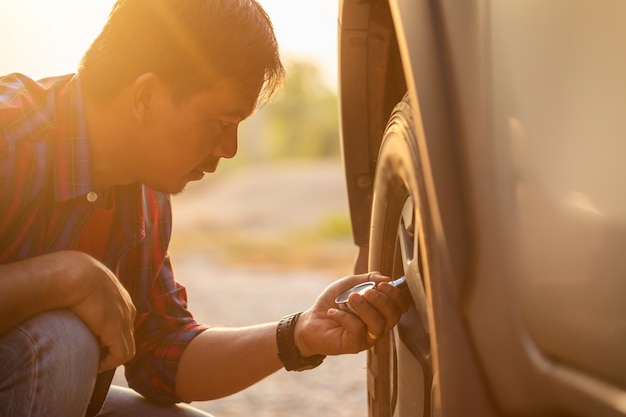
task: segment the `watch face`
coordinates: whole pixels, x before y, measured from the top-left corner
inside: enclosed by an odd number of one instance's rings
[[[357,285],[344,292],[335,299],[335,303],[339,305],[346,304],[349,296],[353,293],[358,293],[362,295],[369,289],[373,288],[377,285],[372,281],[363,283]]]

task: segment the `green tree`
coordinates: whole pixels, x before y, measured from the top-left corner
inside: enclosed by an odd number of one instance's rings
[[[265,135],[267,136],[268,154],[272,159],[299,158],[314,158],[336,156],[340,154],[337,99],[336,93],[324,84],[319,69],[314,63],[307,61],[287,61],[286,66],[287,74],[283,88],[265,110]]]

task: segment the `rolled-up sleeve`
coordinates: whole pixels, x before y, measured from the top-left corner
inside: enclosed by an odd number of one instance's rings
[[[207,327],[196,322],[187,308],[187,300],[185,288],[174,280],[169,257],[165,257],[162,267],[146,301],[138,306],[138,312],[135,330],[136,356],[127,364],[125,373],[129,386],[150,400],[160,403],[173,403],[182,401],[176,395],[175,385],[177,369],[184,351],[191,340],[206,329]]]

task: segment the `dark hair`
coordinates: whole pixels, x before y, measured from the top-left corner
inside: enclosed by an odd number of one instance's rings
[[[256,0],[117,0],[103,29],[82,58],[78,71],[86,94],[102,101],[109,99],[144,73],[153,72],[170,84],[177,99],[183,99],[210,86],[219,78],[232,77],[257,88],[261,87],[260,101],[264,102],[278,89],[284,77],[284,69],[280,60],[277,43],[271,21]]]

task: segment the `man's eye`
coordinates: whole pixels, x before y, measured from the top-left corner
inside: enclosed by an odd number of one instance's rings
[[[220,131],[225,130],[230,130],[234,128],[238,125],[238,123],[216,119],[210,119],[209,121],[209,125],[211,129],[215,129],[215,130],[219,129]]]

